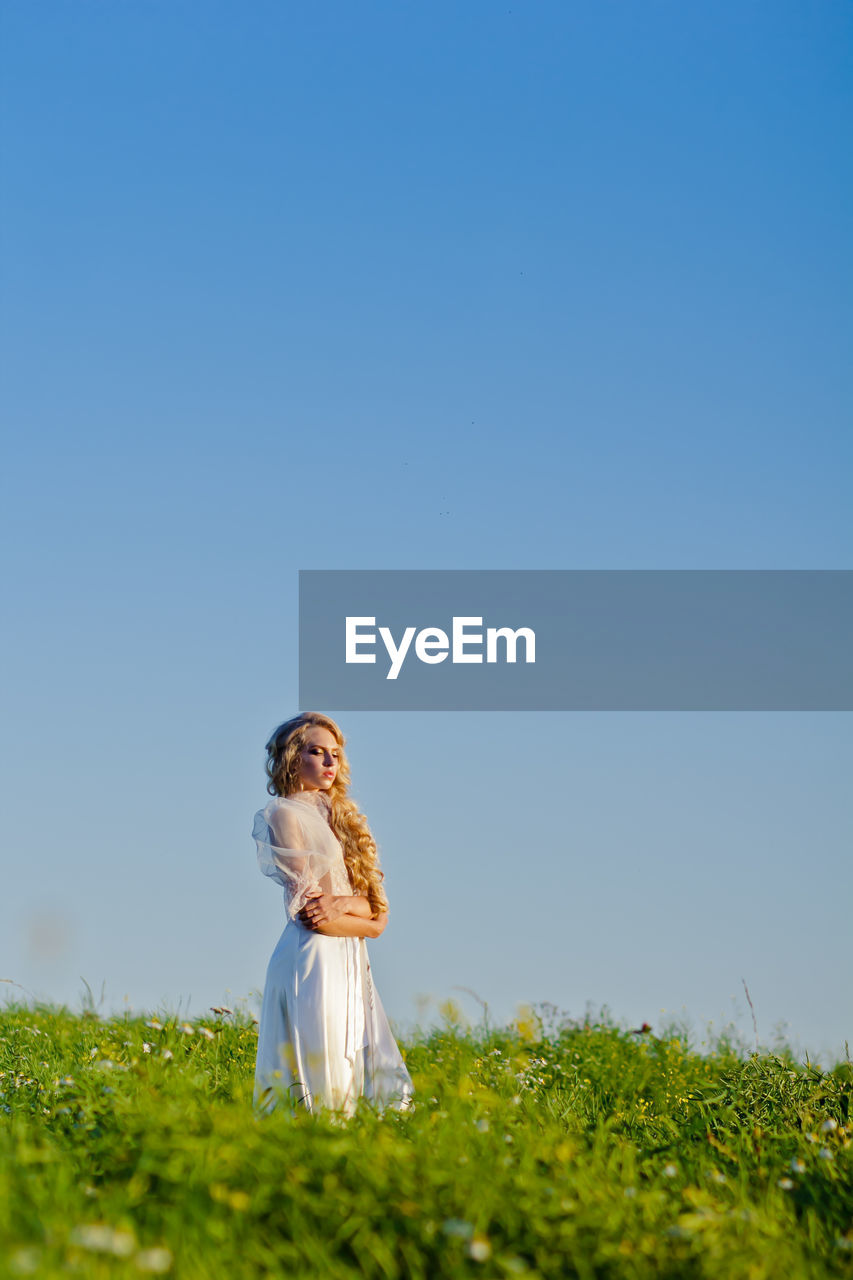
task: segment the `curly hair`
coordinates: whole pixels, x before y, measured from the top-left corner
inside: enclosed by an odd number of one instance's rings
[[[389,909],[382,883],[384,875],[379,866],[377,847],[365,817],[348,795],[350,776],[349,765],[344,752],[345,738],[340,728],[331,718],[316,712],[304,712],[279,725],[266,743],[267,759],[265,767],[268,778],[267,788],[268,794],[285,797],[299,791],[300,758],[310,728],[321,727],[330,732],[340,748],[339,767],[333,784],[325,794],[330,800],[330,824],[342,847],[344,860],[354,892],[366,896],[374,916]]]

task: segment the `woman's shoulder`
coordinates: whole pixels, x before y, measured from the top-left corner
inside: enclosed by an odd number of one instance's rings
[[[259,816],[267,817],[279,811],[286,811],[291,808],[290,801],[285,797],[273,796],[268,798],[264,804],[258,811]]]
[[[256,816],[258,820],[278,829],[284,825],[287,830],[304,828],[306,832],[316,833],[320,829],[331,834],[330,817],[330,806],[326,796],[317,792],[317,799],[313,798],[315,794],[298,792],[288,796],[273,796]]]
[[[265,803],[265,809],[273,809],[282,806],[289,806],[292,802],[291,798],[282,796],[275,795],[269,797]]]
[[[305,806],[298,803],[294,803],[290,797],[273,796],[268,799],[263,807],[255,813],[255,824],[277,830],[285,828],[297,830],[305,817],[310,821],[310,815]]]

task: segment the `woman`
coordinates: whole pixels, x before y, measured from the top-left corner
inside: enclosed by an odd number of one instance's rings
[[[282,885],[288,920],[268,966],[261,1012],[255,1082],[255,1103],[268,1110],[285,1097],[313,1111],[321,1106],[352,1115],[359,1095],[400,1108],[408,1106],[413,1087],[372,981],[365,940],[381,936],[389,915],[375,845],[365,818],[348,797],[349,769],[343,749],[345,739],[335,721],[318,713],[304,713],[277,727],[267,744],[267,789],[274,798],[255,817],[253,832],[261,870]]]

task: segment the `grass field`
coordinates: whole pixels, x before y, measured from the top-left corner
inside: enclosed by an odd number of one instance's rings
[[[9,1005],[0,1012],[0,1239],[3,1275],[44,1277],[165,1275],[179,1278],[308,1277],[702,1277],[780,1280],[853,1275],[853,1068],[848,1060],[828,1071],[795,1062],[789,1052],[753,1054],[724,1038],[700,1055],[681,1033],[621,1030],[606,1019],[561,1022],[532,1011],[509,1028],[464,1028],[450,1007],[443,1026],[400,1043],[418,1093],[411,1113],[378,1115],[366,1108],[349,1122],[303,1114],[254,1117],[250,1102],[257,1030],[248,1016],[223,1013],[187,1024],[171,1017],[77,1015],[62,1009]]]

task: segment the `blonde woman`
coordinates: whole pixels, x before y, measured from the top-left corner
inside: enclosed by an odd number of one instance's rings
[[[372,981],[365,940],[381,936],[389,916],[375,844],[365,818],[348,796],[349,772],[342,731],[332,719],[318,713],[303,713],[277,727],[267,743],[267,789],[273,798],[255,816],[253,832],[261,870],[282,886],[288,920],[268,966],[262,1003],[255,1080],[255,1104],[266,1110],[282,1101],[351,1114],[360,1095],[383,1105],[407,1107],[413,1086]]]

